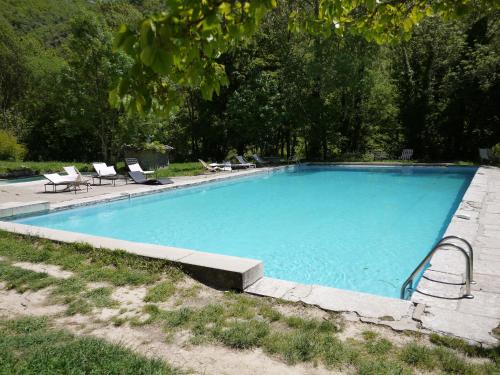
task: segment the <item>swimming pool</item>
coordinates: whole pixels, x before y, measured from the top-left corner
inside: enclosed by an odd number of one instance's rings
[[[400,285],[444,232],[477,168],[447,167],[380,167],[300,166],[274,172],[140,197],[19,219],[15,222],[45,227],[140,242],[153,243],[262,260],[265,266],[265,276],[310,284],[317,284],[393,297],[398,297]]]

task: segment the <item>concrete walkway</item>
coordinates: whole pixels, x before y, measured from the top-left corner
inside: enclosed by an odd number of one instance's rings
[[[425,305],[425,309],[419,319],[423,328],[448,334],[490,345],[497,344],[500,334],[500,169],[492,167],[480,167],[444,235],[457,235],[469,241],[474,249],[474,263],[472,293],[473,299],[462,298],[465,292],[465,258],[457,249],[447,248],[437,251],[412,297],[412,302]],[[459,246],[461,242],[451,241]]]

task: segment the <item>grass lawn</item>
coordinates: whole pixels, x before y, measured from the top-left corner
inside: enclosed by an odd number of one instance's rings
[[[69,162],[53,161],[44,162],[22,161],[0,161],[0,173],[6,173],[11,170],[15,170],[28,169],[32,171],[36,174],[42,174],[54,172],[62,172],[64,166],[75,165],[81,172],[88,172],[92,171],[92,164],[90,163]]]
[[[148,330],[161,338],[153,347],[165,347],[163,353],[173,346],[189,352],[202,363],[201,349],[233,351],[244,361],[246,352],[259,348],[261,360],[272,358],[290,366],[297,365],[319,367],[343,373],[378,374],[444,373],[451,374],[497,374],[500,370],[500,348],[484,349],[468,345],[462,340],[436,335],[427,336],[416,332],[398,333],[366,324],[345,321],[340,314],[322,311],[314,307],[268,298],[260,298],[238,293],[217,291],[197,282],[165,261],[144,258],[117,251],[98,249],[79,244],[61,244],[45,240],[0,232],[0,280],[3,290],[15,295],[23,293],[44,293],[46,304],[62,306],[62,312],[46,317],[4,321],[0,325],[0,373],[15,373],[14,368],[23,369],[22,373],[47,373],[70,366],[78,373],[176,373],[171,367],[158,361],[146,360],[126,350],[86,336],[79,338],[53,328],[55,321],[69,329],[77,324],[83,325],[81,330],[90,334],[96,329],[101,333],[123,328],[138,334]],[[26,262],[32,265],[45,264],[70,273],[68,278],[23,267]],[[211,353],[208,362],[224,367],[227,355],[220,358]],[[190,370],[188,361],[182,370]],[[251,366],[243,361],[240,366]],[[122,299],[125,289],[127,298]]]
[[[27,375],[58,374],[127,374],[136,375],[143,374],[172,375],[181,373],[159,359],[147,359],[122,346],[110,344],[103,340],[90,337],[76,337],[63,330],[53,328],[46,317],[24,317],[10,320],[0,319],[0,374],[23,374]]]

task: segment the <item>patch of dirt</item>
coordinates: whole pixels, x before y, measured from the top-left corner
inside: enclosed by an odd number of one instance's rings
[[[176,284],[176,293],[168,301],[158,304],[159,307],[165,309],[176,309],[182,306],[195,309],[203,307],[210,304],[215,304],[222,301],[224,298],[224,292],[211,288],[196,281],[189,277],[185,277],[182,281]]]
[[[365,331],[371,331],[377,334],[379,337],[387,339],[397,346],[403,346],[406,344],[416,340],[418,338],[414,335],[405,335],[394,331],[390,328],[382,325],[370,324],[365,323],[361,322],[350,322],[344,325],[343,331],[338,332],[337,337],[343,341],[349,338],[363,341],[364,339],[362,333]]]
[[[19,293],[14,290],[4,290],[5,284],[0,286],[0,315],[8,318],[15,317],[19,315],[44,315],[53,316],[62,312],[67,308],[63,305],[47,304],[47,299],[50,293],[49,289],[40,290],[36,292],[28,291],[24,293]]]
[[[11,265],[17,267],[27,270],[41,273],[45,273],[55,278],[64,279],[70,278],[74,275],[72,272],[63,270],[58,266],[40,263],[18,262]]]
[[[147,292],[147,287],[139,287],[135,288],[124,286],[126,287],[118,287],[114,289],[111,298],[117,301],[124,307],[131,309],[141,309],[144,305],[144,298]]]

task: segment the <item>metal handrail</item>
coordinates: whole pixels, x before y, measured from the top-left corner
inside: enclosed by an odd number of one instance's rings
[[[439,244],[445,242],[446,240],[453,239],[461,241],[466,245],[469,251],[470,255],[469,254],[470,260],[471,276],[473,279],[474,266],[473,268],[474,260],[473,253],[473,249],[471,245],[468,241],[461,237],[453,235],[449,235],[449,236],[444,237],[437,243]],[[475,285],[475,282],[472,278],[471,283]]]
[[[466,279],[465,283],[466,287],[466,291],[463,296],[464,298],[473,299],[470,288],[472,276],[471,262],[471,258],[467,252],[461,247],[454,244],[448,243],[443,243],[442,239],[427,255],[415,269],[412,273],[403,284],[400,291],[400,299],[406,299],[406,291],[409,284],[411,290],[413,290],[413,281],[417,274],[418,275],[429,261],[436,251],[443,247],[447,246],[454,248],[459,251],[463,254],[466,260]]]

